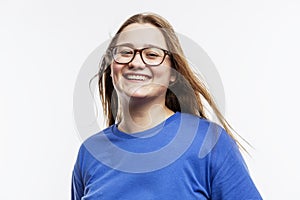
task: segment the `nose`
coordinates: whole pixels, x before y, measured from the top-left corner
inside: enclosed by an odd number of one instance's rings
[[[133,59],[132,60],[129,64],[130,67],[139,68],[144,68],[145,66],[145,64],[142,59],[140,52],[136,52],[136,54],[135,54]]]

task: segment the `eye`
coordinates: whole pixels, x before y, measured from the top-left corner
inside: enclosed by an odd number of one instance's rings
[[[158,57],[159,55],[157,53],[153,52],[147,52],[146,56],[149,57]]]
[[[145,49],[143,53],[146,58],[150,59],[154,59],[158,58],[163,57],[164,53],[161,49],[153,48],[148,48],[150,49]]]
[[[130,57],[132,56],[134,52],[131,48],[122,46],[120,46],[115,49],[115,54],[122,57]]]
[[[122,56],[130,56],[134,53],[133,52],[132,50],[125,49],[118,52],[118,54],[120,54]]]

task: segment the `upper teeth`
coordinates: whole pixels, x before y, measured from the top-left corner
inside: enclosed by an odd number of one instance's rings
[[[128,75],[126,76],[128,79],[137,80],[146,80],[147,77],[143,75]]]

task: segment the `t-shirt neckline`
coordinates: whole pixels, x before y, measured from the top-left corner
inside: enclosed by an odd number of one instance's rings
[[[146,138],[155,136],[156,135],[162,131],[165,126],[168,126],[168,124],[176,119],[177,119],[180,114],[179,112],[175,112],[174,114],[170,116],[159,124],[153,127],[143,131],[134,133],[127,133],[123,132],[118,129],[118,124],[114,124],[112,127],[112,132],[115,136],[128,139]]]

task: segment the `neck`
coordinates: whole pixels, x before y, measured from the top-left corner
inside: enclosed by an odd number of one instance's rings
[[[165,106],[165,102],[161,100],[155,101],[156,100],[149,101],[149,99],[145,100],[146,99],[132,99],[128,102],[122,102],[121,110],[122,116],[122,120],[118,126],[119,130],[127,133],[131,133],[140,132],[146,130],[155,126],[159,124],[175,113]]]

